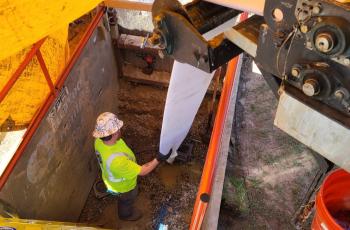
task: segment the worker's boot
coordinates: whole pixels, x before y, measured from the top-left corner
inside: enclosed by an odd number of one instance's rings
[[[136,221],[142,218],[143,215],[142,214],[140,210],[136,209],[134,209],[131,215],[127,217],[118,217],[122,220],[127,221]]]

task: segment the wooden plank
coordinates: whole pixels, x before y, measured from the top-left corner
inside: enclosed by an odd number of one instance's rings
[[[220,147],[217,165],[215,172],[211,195],[207,210],[203,222],[201,230],[208,230],[217,229],[220,211],[222,195],[224,181],[226,169],[228,154],[233,123],[237,96],[243,58],[242,54],[239,58],[234,86],[232,90],[228,114],[226,118],[225,125],[222,138],[221,139]]]
[[[123,69],[123,75],[129,80],[134,82],[152,85],[156,85],[166,87],[169,85],[170,79],[170,73],[161,71],[156,71],[156,70],[150,75],[144,74],[141,69],[134,66],[130,64],[124,64]]]
[[[118,48],[125,49],[133,49],[140,50],[145,38],[146,37],[132,35],[126,34],[121,34],[118,40]],[[155,50],[158,52],[159,49],[160,51],[160,47],[151,45],[148,43],[146,43],[144,48],[142,49],[145,51],[150,51]]]
[[[153,85],[165,87],[169,87],[170,77],[171,74],[165,71],[154,70],[154,71],[151,75],[143,74],[142,69],[131,64],[128,64],[124,63],[123,68],[123,77],[130,81],[142,84]],[[212,81],[208,89],[207,94],[212,95],[214,91],[214,85]],[[216,96],[218,97],[221,95],[222,87],[222,83],[220,82]]]
[[[224,32],[226,38],[239,47],[247,53],[253,57],[256,57],[260,26],[264,21],[263,17],[257,16],[256,15],[251,17],[245,21],[232,28],[227,31]]]
[[[125,0],[106,0],[104,2],[107,7],[114,8],[125,9],[132,10],[147,11],[151,12],[152,10],[152,8],[153,2],[144,2]]]

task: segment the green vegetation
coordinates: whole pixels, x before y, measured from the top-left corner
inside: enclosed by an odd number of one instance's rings
[[[234,198],[234,202],[241,214],[245,214],[249,212],[247,196],[247,191],[245,187],[245,183],[243,178],[230,177],[230,182],[233,186],[235,189],[233,196]]]

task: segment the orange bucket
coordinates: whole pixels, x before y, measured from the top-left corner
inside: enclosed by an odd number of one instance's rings
[[[315,216],[313,220],[312,226],[312,230],[339,230],[350,229],[350,174],[342,169],[338,169],[329,174],[323,183],[316,197],[316,211]]]

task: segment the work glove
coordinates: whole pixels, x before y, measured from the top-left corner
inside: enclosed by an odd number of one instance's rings
[[[172,152],[172,149],[169,149],[171,150],[167,153],[169,154],[163,155],[163,154],[159,152],[157,155],[156,159],[160,162],[165,162],[170,156]]]

